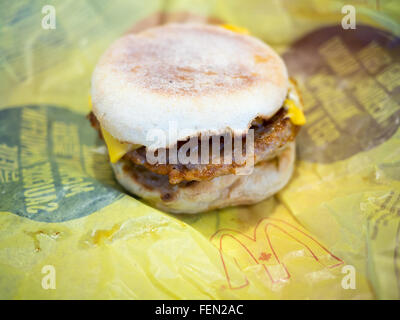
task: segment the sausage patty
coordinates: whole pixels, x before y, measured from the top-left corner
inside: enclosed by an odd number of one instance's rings
[[[231,164],[223,164],[223,144],[222,142],[220,147],[221,157],[221,161],[217,164],[212,163],[210,154],[210,158],[207,164],[180,164],[170,164],[166,156],[166,163],[160,163],[152,164],[147,161],[146,156],[146,147],[143,146],[124,155],[123,159],[130,161],[136,165],[140,165],[153,172],[162,175],[167,175],[170,184],[177,184],[183,181],[197,181],[208,180],[218,176],[230,174],[235,174],[237,169],[245,166],[244,162],[235,161],[233,153]],[[284,150],[287,144],[295,139],[299,129],[299,127],[293,124],[287,116],[286,108],[282,107],[273,117],[267,120],[256,118],[253,122],[251,127],[254,131],[254,163],[269,160],[275,157]],[[101,137],[100,126],[94,114],[91,112],[88,117],[93,127],[98,130]],[[177,150],[185,144],[185,142],[179,142],[177,146]],[[245,145],[245,138],[243,138],[242,145],[244,151]],[[199,140],[199,146],[202,146]],[[198,153],[201,154],[201,149]]]

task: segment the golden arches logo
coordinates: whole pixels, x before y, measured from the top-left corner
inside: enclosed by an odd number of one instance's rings
[[[222,229],[217,231],[210,239],[213,244],[219,249],[221,260],[230,289],[239,289],[245,287],[250,283],[244,273],[237,277],[237,273],[231,265],[227,264],[224,255],[228,246],[237,250],[246,258],[248,265],[243,264],[243,258],[239,264],[239,259],[234,258],[236,265],[242,270],[249,265],[261,265],[263,269],[263,273],[269,278],[272,283],[277,283],[288,280],[291,276],[289,270],[285,264],[281,261],[274,242],[271,236],[271,231],[279,232],[287,236],[293,242],[301,245],[312,257],[315,261],[323,266],[331,269],[345,263],[333,254],[313,237],[295,226],[281,219],[269,218],[264,218],[259,221],[254,229],[253,235],[250,236],[234,229]],[[232,281],[233,275],[236,274],[235,281]]]

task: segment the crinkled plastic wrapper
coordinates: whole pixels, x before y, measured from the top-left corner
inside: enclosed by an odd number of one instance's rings
[[[9,2],[1,4],[0,83],[1,105],[0,114],[0,297],[4,299],[344,299],[400,298],[400,77],[399,4],[395,1],[354,1],[357,17],[356,29],[343,29],[341,9],[345,3],[341,1],[111,1],[81,2],[52,1],[56,18],[55,29],[42,27],[42,21],[49,12],[40,2]],[[235,207],[196,215],[173,215],[162,212],[125,193],[114,181],[104,146],[86,119],[91,72],[100,55],[112,41],[121,35],[171,21],[224,22],[244,27],[276,48],[287,63],[290,75],[296,79],[303,94],[307,121],[298,138],[296,168],[291,182],[274,197],[252,206]]]

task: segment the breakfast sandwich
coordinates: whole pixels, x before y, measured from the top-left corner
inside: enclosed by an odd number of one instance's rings
[[[295,158],[295,139],[300,127],[305,121],[300,97],[294,81],[289,79],[286,67],[281,58],[266,44],[252,36],[219,26],[196,24],[169,24],[119,38],[102,56],[93,72],[91,90],[92,110],[89,116],[90,121],[106,144],[111,164],[117,180],[125,189],[161,209],[172,213],[196,213],[229,206],[256,203],[276,193],[286,185],[292,175]]]

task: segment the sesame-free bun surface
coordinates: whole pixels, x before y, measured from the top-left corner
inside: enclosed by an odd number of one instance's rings
[[[124,168],[126,164],[122,160],[112,165],[117,181],[127,190],[131,193],[140,196],[156,207],[162,210],[174,213],[181,213],[192,214],[229,206],[253,204],[273,195],[284,187],[288,182],[293,172],[295,157],[295,142],[290,142],[287,147],[276,159],[269,161],[265,161],[256,165],[252,173],[248,175],[236,175],[232,174],[222,176],[209,180],[197,182],[189,186],[169,185],[167,178],[159,180],[153,178],[151,183],[156,187],[149,187],[142,176],[138,176],[138,173]],[[164,200],[166,192],[169,195],[168,199]]]
[[[287,93],[288,85],[288,77],[286,68],[282,60],[270,47],[254,37],[235,33],[218,26],[195,24],[169,24],[125,36],[117,40],[101,57],[93,73],[91,93],[94,113],[102,126],[113,136],[120,141],[144,145],[153,149],[170,146],[188,137],[203,134],[218,134],[230,131],[236,134],[245,134],[255,116],[270,117],[281,107]],[[166,140],[155,143],[148,138],[149,129],[162,129],[167,135]],[[178,134],[170,138],[168,134],[170,126],[177,126]]]

